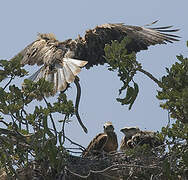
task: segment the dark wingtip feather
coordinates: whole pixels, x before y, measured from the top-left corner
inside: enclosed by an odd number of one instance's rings
[[[158,22],[160,20],[156,20],[151,23],[144,25],[145,26],[150,26]]]
[[[174,26],[164,26],[162,27],[151,28],[149,28],[154,30],[165,29],[172,28]]]
[[[172,37],[177,38],[182,38],[179,36],[171,34],[161,33],[161,34]]]
[[[163,30],[160,29],[157,31],[162,32],[176,32],[180,30],[181,29],[175,29]]]
[[[165,26],[163,27],[149,28],[150,29],[158,31],[159,33],[167,37],[166,41],[172,43],[174,42],[172,41],[180,41],[180,40],[176,38],[181,38],[181,37],[176,35],[170,34],[167,33],[176,32],[180,30],[181,29],[168,29],[174,27],[172,26]]]
[[[172,41],[178,41],[180,40],[176,38],[180,38],[182,37],[175,35],[171,34],[167,34],[165,33],[172,32],[176,32],[180,30],[181,29],[168,29],[173,27],[171,24],[170,26],[166,26],[151,28],[147,28],[149,29],[158,31],[159,33],[167,37],[166,41],[172,43],[174,42]],[[156,21],[155,21],[152,23],[147,25],[151,25],[154,24],[158,22],[158,20]]]

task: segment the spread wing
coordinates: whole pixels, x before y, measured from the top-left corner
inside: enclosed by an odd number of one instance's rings
[[[86,149],[82,154],[83,157],[86,157],[92,154],[95,155],[100,154],[102,151],[106,143],[108,138],[107,134],[103,133],[99,134],[90,142],[90,143]]]
[[[179,36],[174,35],[172,34],[168,34],[170,33],[178,31],[178,29],[168,29],[172,27],[172,26],[161,27],[155,28],[149,28],[136,26],[132,26],[124,25],[123,23],[120,23],[116,24],[104,24],[93,29],[89,30],[87,30],[85,35],[84,38],[80,37],[73,42],[74,43],[69,42],[71,45],[76,43],[75,48],[73,48],[75,52],[76,57],[78,57],[78,59],[85,59],[89,62],[88,63],[86,67],[88,68],[94,65],[100,64],[104,64],[105,63],[104,54],[105,56],[104,50],[105,44],[109,44],[113,40],[115,40],[120,41],[124,39],[124,37],[128,36],[131,40],[129,44],[127,44],[126,49],[130,52],[138,52],[142,50],[146,50],[151,45],[171,43],[175,41],[178,41]]]
[[[55,59],[59,59],[59,61],[62,61],[64,51],[63,47],[62,49],[58,48],[60,47],[60,44],[58,40],[56,40],[55,35],[51,33],[47,34],[38,34],[37,40],[36,40],[29,45],[23,50],[18,54],[21,54],[23,57],[21,63],[21,64],[25,65],[26,64],[32,65],[37,64],[37,65],[48,64],[52,64]]]
[[[58,91],[63,91],[67,88],[67,84],[73,82],[75,78],[79,73],[84,65],[87,64],[87,61],[80,60],[71,58],[69,58],[67,54],[70,54],[70,50],[65,47],[64,43],[60,42],[55,38],[54,34],[39,34],[38,39],[29,45],[23,50],[19,53],[23,57],[21,61],[22,66],[27,64],[30,65],[38,64],[36,65],[45,65],[42,67],[35,73],[30,77],[31,80],[36,82],[37,81],[41,78],[45,78],[48,82],[53,82],[54,86],[54,94]]]
[[[170,33],[178,31],[178,29],[168,29],[173,26],[160,27],[154,28],[150,28],[135,26],[129,26],[122,23],[115,24],[104,24],[93,29],[86,31],[85,37],[79,37],[74,40],[70,39],[63,42],[59,42],[55,37],[54,34],[39,34],[37,40],[32,43],[19,53],[24,57],[21,62],[24,66],[25,64],[34,65],[34,64],[45,65],[30,78],[34,81],[36,81],[42,77],[49,81],[54,83],[54,92],[66,90],[67,84],[74,81],[75,77],[80,71],[80,67],[86,66],[87,69],[93,66],[93,65],[104,64],[106,61],[104,57],[105,54],[104,51],[105,44],[109,44],[113,40],[121,41],[127,36],[132,40],[126,45],[126,49],[130,52],[138,52],[142,50],[146,50],[150,45],[162,44],[171,43],[178,40],[179,37]]]

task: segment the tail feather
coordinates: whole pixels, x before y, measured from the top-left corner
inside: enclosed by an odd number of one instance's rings
[[[58,79],[57,83],[56,92],[59,91],[64,91],[66,89],[67,85],[66,79],[63,71],[63,68],[59,68],[57,71]]]
[[[58,89],[58,72],[56,72],[58,71],[54,72],[54,76],[51,82],[54,84],[54,92],[57,92],[58,91],[57,87]]]
[[[74,75],[75,76],[80,73],[81,69],[81,68],[72,62],[70,61],[71,62],[67,61],[67,64],[70,69]]]
[[[62,63],[56,63],[53,70],[51,70],[49,66],[44,66],[42,67],[36,72],[31,76],[28,78],[36,83],[39,79],[44,78],[48,81],[53,83],[54,85],[54,94],[59,91],[63,91],[67,88],[67,84],[70,83],[71,83],[75,80],[75,76],[78,75],[81,70],[81,66],[82,67],[87,64],[87,61],[85,61],[74,59],[68,58],[64,58]]]
[[[43,67],[41,68],[28,78],[29,79],[33,81],[35,81],[37,78]]]
[[[68,62],[69,63],[70,62],[78,66],[78,67],[82,67],[86,65],[88,62],[88,61],[79,60],[70,58],[64,58],[63,60],[64,62]]]
[[[70,83],[74,81],[75,77],[73,73],[69,67],[67,63],[64,63],[63,69],[64,75],[65,78],[67,83]]]
[[[53,82],[54,77],[54,73],[49,73],[46,77],[45,75],[45,80],[51,82]],[[40,78],[41,78],[41,77],[40,76]]]

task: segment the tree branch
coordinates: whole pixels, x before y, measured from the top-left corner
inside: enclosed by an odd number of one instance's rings
[[[83,124],[78,112],[78,110],[81,94],[81,88],[79,83],[79,79],[76,75],[75,81],[74,82],[77,88],[77,93],[75,107],[75,114],[78,120],[78,121],[85,133],[89,132],[88,131],[84,124]]]
[[[56,138],[57,141],[57,131],[55,123],[51,113],[49,113],[49,116],[51,120],[54,131]],[[50,103],[48,102],[44,96],[43,97],[43,98],[47,106],[48,108],[48,106],[52,107]]]
[[[139,71],[143,73],[151,79],[156,83],[157,83],[157,84],[161,89],[163,86],[163,84],[156,78],[150,73],[146,71],[140,67],[141,68],[136,69]]]
[[[3,90],[7,89],[6,88],[11,82],[14,78],[12,77],[14,76],[11,76],[9,81],[8,82],[4,87]]]
[[[65,136],[65,140],[66,138],[70,143],[75,145],[79,147],[80,147],[81,150],[86,150],[84,149],[86,148],[81,145],[75,142],[74,142],[69,138]]]

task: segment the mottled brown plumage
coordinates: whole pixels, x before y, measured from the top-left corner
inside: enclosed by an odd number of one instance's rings
[[[90,143],[86,149],[82,154],[83,157],[85,157],[93,155],[98,155],[104,152],[108,153],[116,151],[118,147],[117,135],[116,134],[114,131],[114,128],[111,122],[106,122],[104,125],[104,133],[101,133],[96,136]]]
[[[120,150],[122,151],[126,150],[130,148],[133,148],[132,139],[132,137],[136,134],[140,132],[140,129],[137,127],[125,127],[120,130],[125,136],[122,138],[120,146]]]
[[[157,132],[147,131],[140,131],[139,133],[135,134],[132,138],[132,142],[134,145],[134,146],[147,144],[148,146],[153,148],[156,147],[157,147],[163,144],[163,142],[159,138],[156,133]]]
[[[86,59],[89,63],[85,66],[88,68],[92,67],[93,65],[104,64],[106,61],[104,57],[105,54],[104,51],[105,44],[110,44],[112,40],[116,40],[120,42],[122,40],[127,36],[131,39],[130,43],[127,44],[126,49],[127,49],[129,53],[133,52],[138,52],[142,50],[147,50],[150,45],[162,44],[171,43],[174,41],[178,41],[178,36],[170,34],[166,34],[169,32],[174,32],[178,31],[178,29],[172,30],[167,29],[173,26],[160,27],[158,28],[150,28],[135,26],[124,25],[123,23],[117,23],[115,24],[104,24],[96,27],[96,28],[89,30],[87,30],[85,36],[81,38],[76,39],[74,43],[76,42],[76,47],[73,51],[75,52],[76,58],[81,59]]]
[[[150,146],[148,147],[156,147],[162,144],[161,140],[157,137],[155,132],[147,131],[142,131],[138,128],[134,127],[126,127],[121,129],[121,132],[123,132],[125,136],[123,138],[121,142],[120,149],[122,151],[124,151],[128,149],[133,148],[139,145],[139,146],[142,145],[146,144]]]
[[[53,82],[54,86],[54,94],[58,91],[63,91],[67,88],[67,84],[72,83],[81,70],[81,66],[82,67],[87,64],[87,61],[75,59],[76,58],[69,58],[71,57],[71,53],[69,49],[67,49],[63,43],[58,41],[53,34],[39,34],[37,40],[32,43],[28,46],[22,51],[19,54],[23,56],[21,63],[21,64],[25,65],[26,64],[32,65],[36,64],[40,66],[41,65],[43,65],[39,70],[30,77],[30,79],[36,82],[37,81],[42,78],[45,78],[48,82]]]
[[[97,27],[93,29],[87,30],[83,38],[79,36],[76,40],[69,39],[61,42],[56,39],[54,34],[39,34],[38,39],[29,45],[23,50],[19,54],[23,55],[22,63],[23,65],[27,64],[32,65],[36,64],[39,65],[43,65],[30,79],[34,81],[38,81],[42,77],[49,81],[54,83],[54,92],[66,90],[67,84],[74,81],[75,77],[80,71],[80,67],[86,66],[87,69],[93,66],[93,65],[104,64],[106,61],[104,57],[105,54],[104,51],[105,44],[109,44],[113,40],[122,41],[127,35],[131,41],[126,45],[126,49],[130,52],[138,52],[142,50],[146,50],[151,45],[171,43],[174,41],[178,41],[178,36],[170,34],[169,33],[178,31],[178,29],[168,29],[173,26],[160,27],[156,28],[150,28],[135,26],[124,25],[123,23],[118,23],[114,24],[104,24]]]

